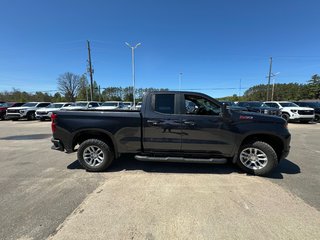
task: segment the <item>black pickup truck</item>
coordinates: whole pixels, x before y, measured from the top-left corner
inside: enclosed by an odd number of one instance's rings
[[[79,163],[88,171],[103,171],[117,158],[122,154],[127,153],[134,154],[137,160],[146,161],[219,163],[230,161],[236,164],[247,173],[258,175],[265,175],[275,168],[280,160],[286,157],[289,153],[290,135],[288,131],[286,121],[281,118],[254,113],[234,111],[221,104],[216,100],[204,94],[191,92],[181,92],[161,91],[147,94],[144,98],[142,106],[140,111],[120,110],[97,110],[59,111],[52,115],[53,149],[63,151],[68,153],[77,151]]]

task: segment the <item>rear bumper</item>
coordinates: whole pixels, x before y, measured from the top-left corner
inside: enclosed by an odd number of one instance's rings
[[[52,145],[51,149],[60,151],[64,151],[65,149],[63,145],[60,140],[52,138],[51,139],[52,144],[53,142],[53,147]]]

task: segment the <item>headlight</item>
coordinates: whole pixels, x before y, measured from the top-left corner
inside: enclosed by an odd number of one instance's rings
[[[296,113],[297,113],[297,110],[291,110],[291,112]]]
[[[264,111],[264,114],[268,114],[268,110],[266,108]]]
[[[25,110],[20,110],[20,113],[25,113]]]

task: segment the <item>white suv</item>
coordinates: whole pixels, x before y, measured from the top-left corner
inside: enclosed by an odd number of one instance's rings
[[[76,110],[89,109],[93,109],[100,106],[101,105],[97,102],[91,101],[93,102],[83,101],[78,101],[74,103],[69,106],[61,108],[61,110]]]
[[[57,103],[53,103],[44,108],[39,108],[41,109],[36,110],[36,118],[42,121],[46,119],[51,119],[52,112],[57,111],[64,107],[70,106],[72,103],[59,102]]]
[[[50,102],[28,102],[19,107],[14,107],[8,108],[6,114],[6,118],[9,119],[16,120],[25,118],[28,120],[35,120],[36,118],[35,112],[40,108],[43,108],[51,104]]]
[[[306,123],[314,119],[314,108],[300,107],[296,104],[288,101],[270,101],[266,102],[263,102],[270,107],[279,108],[282,112],[281,116],[286,120],[298,121]]]

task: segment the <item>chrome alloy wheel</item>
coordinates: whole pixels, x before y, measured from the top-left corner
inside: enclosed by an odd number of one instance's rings
[[[92,167],[98,166],[103,162],[104,158],[104,154],[102,150],[98,147],[93,145],[88,147],[83,151],[83,158],[86,163]]]
[[[240,160],[243,165],[248,168],[254,170],[262,169],[263,168],[267,165],[268,161],[267,155],[264,152],[257,148],[244,148],[240,154]]]

